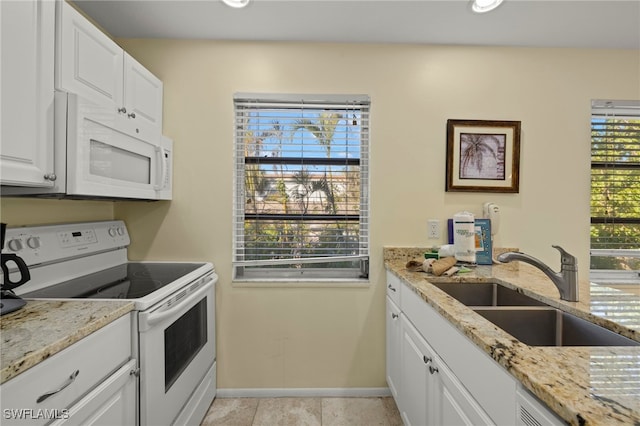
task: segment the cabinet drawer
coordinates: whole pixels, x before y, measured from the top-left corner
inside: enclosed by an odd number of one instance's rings
[[[62,410],[66,410],[131,358],[132,351],[131,340],[131,318],[130,314],[113,322],[2,385],[2,424],[37,425],[46,423],[62,414]],[[61,389],[43,400],[43,395]]]
[[[390,272],[386,270],[386,288],[387,294],[396,305],[400,306],[400,294],[401,280],[396,276]]]

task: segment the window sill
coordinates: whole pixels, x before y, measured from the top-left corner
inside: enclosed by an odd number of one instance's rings
[[[640,285],[640,271],[620,270],[590,270],[590,281],[593,282],[604,285],[611,284],[623,284]]]
[[[367,288],[371,286],[370,279],[357,279],[347,278],[343,279],[337,278],[333,278],[323,279],[319,278],[315,279],[294,279],[275,278],[271,279],[234,279],[232,282],[232,287],[243,288]]]

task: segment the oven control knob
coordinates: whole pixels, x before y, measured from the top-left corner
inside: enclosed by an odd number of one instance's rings
[[[36,249],[40,247],[40,238],[38,237],[29,237],[27,240],[27,246],[32,249]]]
[[[23,246],[22,241],[18,239],[13,239],[8,242],[8,247],[13,251],[18,251],[22,250]]]
[[[116,229],[114,228],[109,228],[108,232],[109,236],[114,237],[116,236]]]
[[[123,227],[118,227],[117,230],[118,235],[122,236],[123,234],[124,236],[125,231]]]

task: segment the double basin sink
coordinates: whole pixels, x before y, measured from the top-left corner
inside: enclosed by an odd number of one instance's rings
[[[431,283],[433,285],[476,312],[495,325],[520,341],[530,346],[640,346],[640,342],[627,338],[598,325],[553,307],[517,291],[495,283],[466,283]]]

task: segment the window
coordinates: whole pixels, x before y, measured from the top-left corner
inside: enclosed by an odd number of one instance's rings
[[[640,282],[640,205],[640,101],[593,101],[592,106],[591,133],[591,276],[593,281],[613,283]]]
[[[266,95],[238,94],[234,96],[235,114],[234,249],[234,278],[238,280],[275,279],[311,280],[368,279],[369,237],[369,96],[311,95]]]

